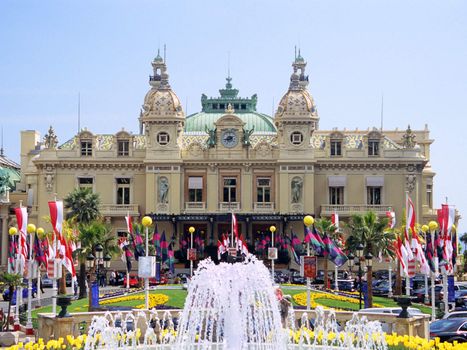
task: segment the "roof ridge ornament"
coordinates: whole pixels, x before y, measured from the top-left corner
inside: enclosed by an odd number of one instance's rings
[[[412,131],[410,127],[410,125],[408,125],[408,127],[405,132],[403,136],[402,135],[402,140],[403,148],[408,149],[413,149],[415,146],[416,145],[415,140],[416,136]]]
[[[227,108],[225,110],[226,113],[233,114],[235,111],[231,103],[228,103]]]
[[[58,139],[56,135],[52,126],[50,126],[48,132],[44,137],[44,145],[46,149],[54,149],[57,147],[58,143]]]

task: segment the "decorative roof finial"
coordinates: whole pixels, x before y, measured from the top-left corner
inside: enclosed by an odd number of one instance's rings
[[[44,145],[46,149],[55,149],[58,143],[58,139],[56,135],[52,126],[50,126],[48,132],[44,137]]]
[[[226,113],[233,114],[235,111],[231,103],[228,103],[227,108],[225,110]]]

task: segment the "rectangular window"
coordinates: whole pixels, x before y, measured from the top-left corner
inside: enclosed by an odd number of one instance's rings
[[[329,204],[334,205],[340,205],[344,204],[344,187],[329,187]]]
[[[91,177],[82,177],[78,178],[78,184],[79,188],[89,188],[93,189],[93,178]]]
[[[342,155],[341,150],[341,141],[332,141],[330,142],[331,152],[331,156],[340,156]]]
[[[429,184],[427,184],[426,189],[426,203],[429,208],[432,208],[432,195],[433,185]]]
[[[189,177],[188,180],[188,201],[191,202],[202,202],[203,200],[202,196],[203,192],[203,177]]]
[[[130,179],[128,178],[117,178],[117,203],[115,204],[130,204]]]
[[[367,204],[370,205],[380,205],[382,204],[381,199],[382,188],[380,187],[374,187],[371,186],[367,187]]]
[[[379,154],[379,141],[375,140],[369,140],[368,143],[368,155],[371,156],[378,156]]]
[[[267,203],[271,202],[271,179],[269,178],[257,178],[257,202],[260,202]]]
[[[236,202],[236,191],[237,179],[233,177],[225,177],[223,180],[223,202]]]
[[[129,141],[127,140],[119,140],[118,143],[118,156],[129,156]]]
[[[81,141],[81,156],[92,156],[92,141]]]

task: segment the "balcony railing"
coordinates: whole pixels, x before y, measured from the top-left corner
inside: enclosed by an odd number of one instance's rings
[[[254,212],[261,213],[269,213],[274,212],[274,202],[254,202]]]
[[[101,214],[104,216],[124,216],[128,214],[128,213],[133,216],[138,216],[139,214],[139,208],[138,204],[102,204],[100,207]]]
[[[219,211],[224,212],[236,211],[240,210],[240,202],[220,202],[219,205]]]
[[[330,215],[336,213],[342,216],[349,216],[353,214],[363,214],[369,211],[373,211],[378,215],[385,215],[388,209],[393,206],[389,204],[381,205],[376,205],[354,204],[346,204],[342,205],[321,205],[321,215]]]
[[[185,202],[185,211],[190,212],[200,212],[205,211],[206,207],[206,203],[204,202]]]

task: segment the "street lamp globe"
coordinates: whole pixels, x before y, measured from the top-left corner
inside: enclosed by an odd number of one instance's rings
[[[28,224],[27,227],[27,232],[31,234],[35,232],[36,230],[36,226],[33,224]]]
[[[111,268],[110,267],[111,256],[108,254],[107,253],[103,259],[104,259],[104,268],[109,269],[107,268]]]
[[[359,243],[356,248],[356,252],[357,256],[359,259],[360,261],[360,259],[363,255],[364,246],[360,243]]]
[[[17,232],[18,232],[16,227],[10,227],[9,230],[9,234],[12,236],[17,234]]]
[[[152,225],[152,218],[148,216],[144,216],[142,219],[142,224],[144,227],[148,227]]]
[[[95,258],[93,254],[91,252],[87,255],[86,260],[86,267],[88,268],[92,268],[94,265]]]
[[[273,225],[272,226],[271,225],[269,229],[273,234],[276,230],[276,227]]]
[[[194,233],[195,231],[195,229],[192,225],[191,228],[190,226],[188,230],[190,234]]]
[[[369,267],[373,266],[372,265],[372,262],[373,256],[369,251],[365,256],[366,261],[366,265]]]
[[[96,255],[97,259],[99,260],[103,258],[103,248],[101,244],[99,244],[95,247]]]
[[[430,221],[428,225],[431,232],[432,231],[436,231],[436,230],[438,227],[438,223],[435,221]]]
[[[303,222],[306,227],[309,227],[313,225],[314,223],[314,218],[310,215],[308,215],[304,217]]]
[[[423,233],[424,233],[428,232],[429,228],[429,226],[427,225],[422,225],[421,229]]]
[[[42,227],[38,227],[40,228],[37,228],[36,232],[37,234],[40,239],[44,238],[44,232],[45,232],[43,228]]]

